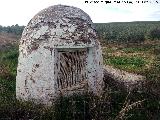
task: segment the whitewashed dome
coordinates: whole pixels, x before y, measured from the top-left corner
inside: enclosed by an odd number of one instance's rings
[[[84,93],[85,91],[89,91],[95,93],[96,95],[100,94],[102,90],[103,80],[103,61],[101,47],[96,34],[95,30],[92,25],[93,24],[89,16],[85,12],[78,8],[70,6],[60,5],[56,5],[47,8],[41,11],[31,19],[31,20],[25,28],[23,32],[19,47],[19,54],[17,71],[16,82],[16,97],[21,99],[28,100],[35,100],[47,104],[52,102],[57,97],[63,95],[71,95],[74,93]]]
[[[22,37],[20,44],[24,44],[29,47],[27,47],[28,51],[38,48],[40,43],[47,43],[51,46],[49,47],[58,48],[68,48],[89,47],[94,47],[97,43],[97,36],[94,28],[92,24],[93,24],[88,14],[87,14],[82,10],[78,8],[70,6],[62,5],[54,5],[56,6],[51,6],[41,11],[32,18],[26,27],[23,32]]]

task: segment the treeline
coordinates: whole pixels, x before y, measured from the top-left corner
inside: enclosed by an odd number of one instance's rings
[[[0,33],[9,33],[17,35],[21,35],[25,26],[19,26],[17,23],[16,25],[8,26],[7,27],[3,26],[0,25]]]
[[[152,21],[150,22],[131,22],[113,23],[95,23],[95,27],[99,35],[100,39],[106,40],[108,42],[129,42],[136,43],[143,42],[145,40],[155,40],[159,39],[160,41],[160,21],[156,21],[152,22]]]
[[[129,22],[105,23],[94,23],[96,29],[100,38],[108,42],[123,42],[121,43],[128,42],[136,43],[138,42],[142,42],[146,40],[160,40],[160,21],[153,21],[149,22]],[[17,24],[15,25],[5,27],[0,25],[0,33],[4,32],[5,33],[11,33],[17,35],[21,35],[25,26],[20,26]]]

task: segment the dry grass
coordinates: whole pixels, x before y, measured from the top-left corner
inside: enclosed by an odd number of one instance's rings
[[[139,74],[141,74],[145,73],[146,69],[147,71],[153,68],[152,67],[152,66],[156,59],[156,55],[157,56],[154,51],[155,51],[156,46],[158,46],[160,42],[158,41],[154,42],[152,41],[150,42],[146,41],[142,44],[133,44],[129,45],[125,44],[107,44],[101,49],[103,50],[104,64],[108,65],[112,65],[117,68],[120,69]],[[115,65],[107,61],[111,59],[111,61],[114,57],[116,61],[116,59],[123,58],[120,60],[128,59],[137,58],[138,61],[137,62],[143,61],[145,62],[143,66],[139,67],[139,68],[134,65],[134,67],[132,63],[127,67],[127,64],[125,67],[121,65]]]
[[[128,112],[133,109],[137,107],[138,109],[138,107],[143,105],[141,104],[146,100],[140,100],[142,101],[138,101],[131,104],[130,105],[128,101],[125,106],[125,108],[124,106],[120,112],[119,112],[118,116],[116,116],[115,120],[124,120],[127,113]]]

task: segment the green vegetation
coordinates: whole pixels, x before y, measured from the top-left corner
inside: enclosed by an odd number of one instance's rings
[[[9,33],[17,35],[21,35],[25,26],[20,26],[17,24],[15,25],[10,26],[4,27],[6,26],[0,26],[0,33],[4,33],[2,32],[6,33]]]
[[[8,50],[6,50],[2,52],[0,52],[0,78],[6,79],[9,80],[15,80],[17,66],[18,56],[18,51],[17,47],[14,47]]]
[[[118,42],[125,43],[129,42],[130,43],[138,43],[143,42],[148,39],[154,40],[155,39],[159,39],[160,37],[159,32],[160,34],[160,23],[159,21],[155,22],[156,21],[152,22],[132,22],[114,23],[95,23],[95,27],[101,39],[105,40],[105,41],[110,43],[111,42]]]
[[[150,36],[153,40],[154,39],[160,39],[160,28],[156,28],[152,30],[151,29]]]
[[[141,92],[135,89],[130,93],[124,92],[110,87],[106,84],[104,93],[100,97],[94,96],[91,92],[84,95],[75,95],[68,97],[61,97],[56,100],[54,105],[50,107],[45,107],[40,104],[34,104],[30,101],[28,102],[18,101],[16,100],[15,91],[16,82],[15,80],[16,76],[16,72],[18,57],[18,47],[14,46],[7,48],[0,52],[0,119],[11,119],[15,120],[20,119],[49,120],[70,120],[74,119],[79,120],[85,119],[86,120],[90,120],[92,119],[99,120],[158,120],[160,117],[160,96],[159,88],[160,84],[160,48],[159,29],[160,22],[135,22],[131,23],[117,23],[95,24],[102,44],[103,44],[103,50],[104,64],[113,66],[116,68],[124,70],[129,72],[143,75],[147,77],[146,85]],[[0,32],[10,32],[19,35],[23,32],[13,32],[13,30],[9,30],[10,27],[0,27]],[[12,28],[18,26],[19,25],[12,26]]]
[[[159,57],[160,55],[160,48],[159,46],[160,42],[158,41],[152,43],[148,41],[141,44],[133,44],[129,45],[123,44],[106,44],[104,48],[103,49],[104,64],[112,65],[113,66],[119,69],[121,69],[130,72],[139,74],[144,75],[148,78],[146,79],[152,80],[159,79],[159,74],[160,70],[158,67],[160,63],[159,61],[160,61]],[[157,78],[153,78],[153,76],[155,77]]]
[[[123,48],[122,51],[124,51],[126,53],[131,53],[140,52],[147,51],[148,53],[149,49],[150,48],[144,47],[126,47],[128,48]]]
[[[146,62],[143,58],[137,57],[132,57],[118,56],[114,56],[116,57],[111,57],[107,59],[108,60],[104,62],[107,64],[112,65],[118,67],[116,68],[120,68],[124,70],[128,69],[129,70],[138,70],[142,68],[144,65],[145,67]]]

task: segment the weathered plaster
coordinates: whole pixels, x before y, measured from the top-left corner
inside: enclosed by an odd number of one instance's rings
[[[33,18],[28,24],[24,30],[20,41],[19,50],[19,55],[17,72],[16,85],[16,97],[26,100],[31,99],[35,99],[40,101],[44,103],[48,103],[58,95],[67,95],[73,92],[79,91],[83,91],[86,89],[93,92],[97,94],[102,90],[103,78],[102,57],[102,53],[100,45],[97,38],[96,32],[92,24],[90,17],[83,11],[81,9],[69,6],[59,5],[55,5],[57,6],[52,6],[41,11],[36,15]],[[57,85],[57,80],[60,74],[64,73],[65,74],[64,79],[60,78],[63,86],[64,87],[59,89]],[[69,84],[66,80],[74,80],[74,84],[70,86],[64,85],[65,83]],[[84,52],[80,53],[80,52],[86,49],[86,58],[82,57]],[[65,52],[64,54],[63,63],[61,57],[62,51]],[[85,79],[82,80],[81,74],[85,74]],[[68,65],[73,67],[66,68],[67,63]],[[63,71],[62,69],[60,63],[63,67]],[[78,63],[74,63],[75,60]],[[85,65],[82,66],[83,62]],[[63,72],[58,72],[61,70]],[[88,86],[88,88],[85,87]]]

